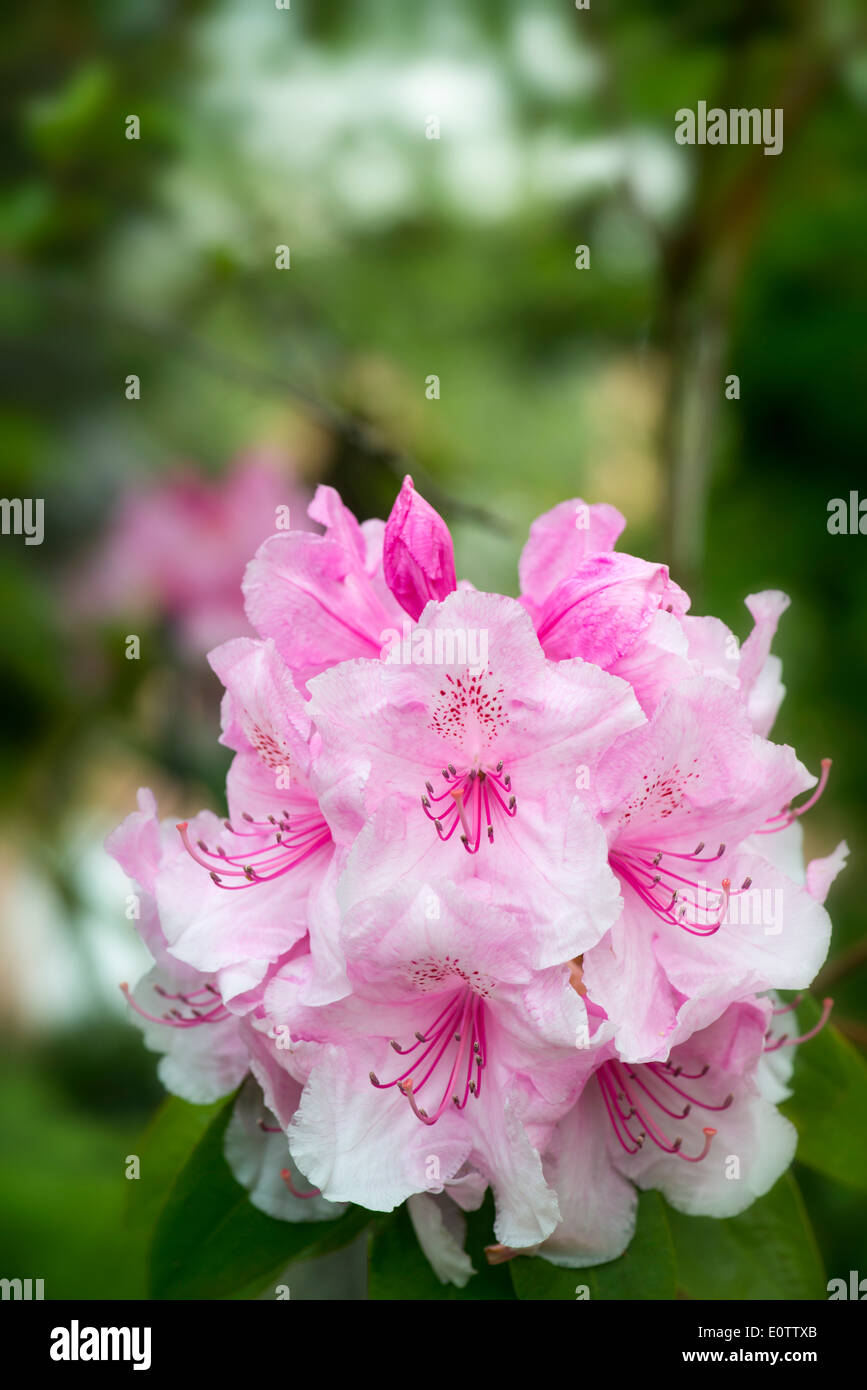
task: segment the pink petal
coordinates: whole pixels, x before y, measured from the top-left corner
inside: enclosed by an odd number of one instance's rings
[[[401,606],[416,621],[429,600],[442,600],[456,589],[456,581],[452,540],[446,524],[436,511],[415,491],[411,477],[407,474],[386,525],[383,555],[383,565],[386,582]]]

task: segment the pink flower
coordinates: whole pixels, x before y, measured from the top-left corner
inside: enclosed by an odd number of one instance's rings
[[[309,783],[312,728],[305,703],[272,643],[238,638],[211,653],[211,664],[227,688],[223,703],[223,741],[237,751],[226,782],[230,819],[221,824],[207,814],[177,827],[186,855],[176,856],[159,877],[156,894],[173,953],[200,969],[238,972],[245,991],[261,983],[270,968],[307,936],[311,906],[328,874],[334,850],[331,832]],[[323,987],[336,976],[330,962],[324,963]]]
[[[156,903],[156,883],[162,865],[178,853],[177,832],[172,824],[159,825],[153,794],[143,789],[138,796],[139,806],[108,839],[105,846],[139,888],[138,930],[156,963],[132,993],[123,986],[142,1026],[147,1047],[163,1054],[158,1070],[161,1081],[170,1091],[193,1103],[210,1103],[238,1086],[249,1066],[248,1052],[240,1036],[237,1018],[224,1005],[215,975],[197,970],[174,957],[163,930]]]
[[[297,983],[290,969],[278,974],[266,992],[266,1013],[289,1026],[293,1040],[323,1044],[289,1132],[292,1154],[303,1174],[332,1201],[353,1201],[377,1210],[389,1210],[418,1191],[439,1191],[467,1165],[493,1185],[498,1208],[497,1231],[510,1244],[536,1242],[557,1223],[556,1201],[543,1180],[540,1153],[558,1118],[572,1104],[591,1065],[590,1054],[575,1045],[586,1029],[587,1011],[564,966],[538,971],[533,968],[531,916],[524,906],[510,914],[481,881],[455,886],[402,881],[385,895],[363,901],[345,915],[342,936],[352,993],[341,1001],[315,1010],[297,1006]]]
[[[266,453],[241,457],[223,479],[211,480],[190,469],[179,470],[162,479],[127,492],[121,499],[103,550],[81,588],[78,602],[87,612],[111,615],[130,614],[167,619],[176,624],[184,644],[198,657],[218,642],[249,632],[240,590],[245,564],[261,542],[282,524],[304,529],[308,526],[304,513],[307,497],[295,478]]]
[[[739,690],[756,732],[768,735],[784,693],[779,659],[769,653],[779,617],[789,605],[788,597],[774,590],[751,596],[745,600],[756,625],[741,648],[730,630],[717,619],[689,616],[689,597],[670,579],[667,567],[614,552],[613,548],[626,523],[620,513],[607,505],[592,506],[573,498],[534,521],[519,566],[524,604],[531,615],[546,655],[555,659],[580,656],[631,682],[643,709],[650,714],[668,688],[693,675],[709,675]]]
[[[794,1153],[794,1131],[775,1109],[786,1089],[794,1034],[771,992],[808,986],[826,955],[830,925],[822,903],[848,849],[804,865],[799,821],[827,784],[827,761],[817,784],[790,749],[766,739],[783,691],[770,644],[786,599],[773,591],[747,600],[756,625],[742,648],[715,618],[695,618],[666,568],[612,550],[624,523],[615,509],[567,502],[535,521],[521,560],[521,601],[458,584],[446,526],[406,480],[388,522],[358,523],[331,488],[320,488],[309,511],[324,535],[290,531],[267,539],[248,566],[243,590],[258,638],[238,637],[210,653],[224,690],[221,741],[233,750],[225,822],[207,812],[174,828],[159,825],[149,792],[108,845],[142,887],[141,931],[155,958],[155,970],[131,997],[168,1085],[192,1099],[211,1099],[249,1074],[226,1135],[226,1157],[258,1207],[283,1220],[325,1219],[349,1201],[380,1212],[404,1203],[438,1277],[462,1285],[472,1276],[461,1220],[491,1186],[497,1210],[492,1262],[530,1251],[571,1267],[616,1258],[632,1238],[637,1188],[658,1187],[680,1211],[730,1216],[769,1188]],[[723,1167],[733,1154],[742,1166],[735,1182]]]
[[[311,681],[309,711],[321,742],[312,775],[312,784],[337,839],[352,846],[358,871],[370,876],[415,872],[423,876],[484,876],[507,885],[519,884],[534,901],[536,961],[539,966],[558,964],[592,945],[619,910],[616,883],[607,867],[604,840],[582,792],[609,745],[642,719],[629,686],[583,661],[547,662],[520,604],[501,596],[461,591],[425,608],[412,640],[423,661],[359,660],[342,663]]]
[[[735,692],[712,680],[693,679],[667,694],[648,725],[625,736],[603,761],[596,785],[609,843],[609,862],[624,892],[624,912],[605,939],[584,956],[584,980],[591,995],[615,1022],[619,1050],[631,1060],[665,1057],[680,1029],[706,1026],[732,1002],[768,988],[806,988],[826,956],[830,927],[826,913],[810,894],[774,866],[765,847],[772,834],[751,838],[758,830],[771,832],[786,819],[778,811],[814,782],[789,747],[774,745],[754,734],[742,703]]]
[[[537,1251],[557,1266],[582,1267],[614,1259],[626,1249],[634,1230],[638,1187],[659,1189],[673,1207],[688,1214],[727,1217],[738,1213],[769,1190],[794,1157],[797,1136],[793,1126],[777,1112],[776,1104],[789,1093],[784,1083],[792,1071],[790,1054],[783,1065],[775,1051],[773,1064],[765,1053],[778,1045],[771,1001],[755,999],[731,1006],[720,1019],[673,1049],[667,1061],[633,1065],[612,1056],[601,1062],[574,1108],[562,1119],[546,1154],[545,1175],[557,1193],[562,1221]]]
[[[568,579],[583,562],[601,553],[611,552],[627,522],[618,510],[607,504],[589,506],[578,499],[561,503],[534,521],[519,561],[519,573],[522,593],[530,611],[540,609],[560,583]]]
[[[245,1082],[235,1105],[224,1137],[223,1152],[235,1178],[247,1190],[253,1206],[276,1219],[294,1222],[311,1222],[336,1219],[345,1210],[344,1206],[330,1203],[308,1185],[291,1159],[284,1127],[266,1101],[265,1092],[251,1075]],[[301,1093],[301,1085],[296,1082],[293,1112]]]
[[[261,547],[247,569],[243,586],[249,620],[263,638],[271,638],[284,661],[300,685],[330,666],[358,656],[379,658],[383,644],[382,633],[402,622],[405,613],[388,588],[382,573],[383,522],[373,520],[360,525],[332,488],[320,486],[308,511],[311,518],[324,526],[325,535],[312,535],[292,530],[273,537]]]
[[[389,588],[412,619],[417,620],[429,599],[441,600],[456,589],[453,547],[450,533],[438,513],[414,490],[412,478],[407,475],[385,528],[383,559],[384,575]]]

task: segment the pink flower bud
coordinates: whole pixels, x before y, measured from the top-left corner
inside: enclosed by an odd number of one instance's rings
[[[441,600],[456,590],[456,581],[452,540],[446,524],[436,511],[414,489],[412,478],[407,474],[384,531],[383,566],[385,580],[396,599],[413,620],[417,620],[429,600]]]

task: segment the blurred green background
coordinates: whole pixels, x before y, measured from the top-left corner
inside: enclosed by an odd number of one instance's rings
[[[124,911],[126,881],[100,850],[103,836],[133,805],[137,785],[153,785],[166,815],[220,806],[227,756],[217,745],[219,688],[171,599],[151,596],[127,614],[113,566],[146,562],[124,536],[107,552],[123,493],[195,473],[219,496],[235,459],[267,454],[293,503],[319,479],[337,485],[359,516],[386,515],[405,470],[454,527],[459,571],[480,586],[516,592],[516,560],[532,517],[567,496],[616,503],[629,519],[624,548],[668,562],[695,602],[746,635],[745,594],[773,586],[793,596],[776,644],[789,692],[775,731],[812,768],[833,757],[831,788],[805,824],[808,853],[824,854],[846,836],[853,855],[829,902],[836,929],[827,978],[838,1028],[867,1047],[864,837],[867,537],[827,533],[828,502],[866,485],[864,376],[867,54],[855,4],[746,0],[594,1],[582,12],[568,0],[401,1],[271,0],[35,0],[5,18],[2,123],[7,176],[0,206],[3,326],[2,495],[45,498],[45,543],[0,537],[3,596],[0,1014],[7,1063],[0,1084],[0,1274],[44,1278],[47,1297],[135,1297],[143,1290],[143,1255],[123,1227],[124,1163],[161,1095],[154,1064],[126,1020],[116,985],[145,964]],[[830,1276],[867,1269],[865,1200],[802,1168],[798,1173]],[[783,108],[784,151],[675,144],[674,112],[698,104]],[[315,1286],[322,1297],[347,1291],[333,1271]],[[140,660],[125,659],[128,633],[141,636]],[[725,399],[728,375],[740,377],[740,399]],[[128,375],[140,377],[140,400],[126,399]],[[291,269],[275,268],[279,245],[290,247]],[[575,268],[577,246],[590,247],[590,268]]]

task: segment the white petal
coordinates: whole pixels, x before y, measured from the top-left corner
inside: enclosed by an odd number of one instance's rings
[[[441,1283],[452,1283],[462,1288],[476,1271],[463,1247],[466,1230],[466,1221],[448,1197],[420,1193],[409,1197],[407,1205],[409,1214],[420,1245]],[[450,1210],[447,1225],[447,1208]]]

